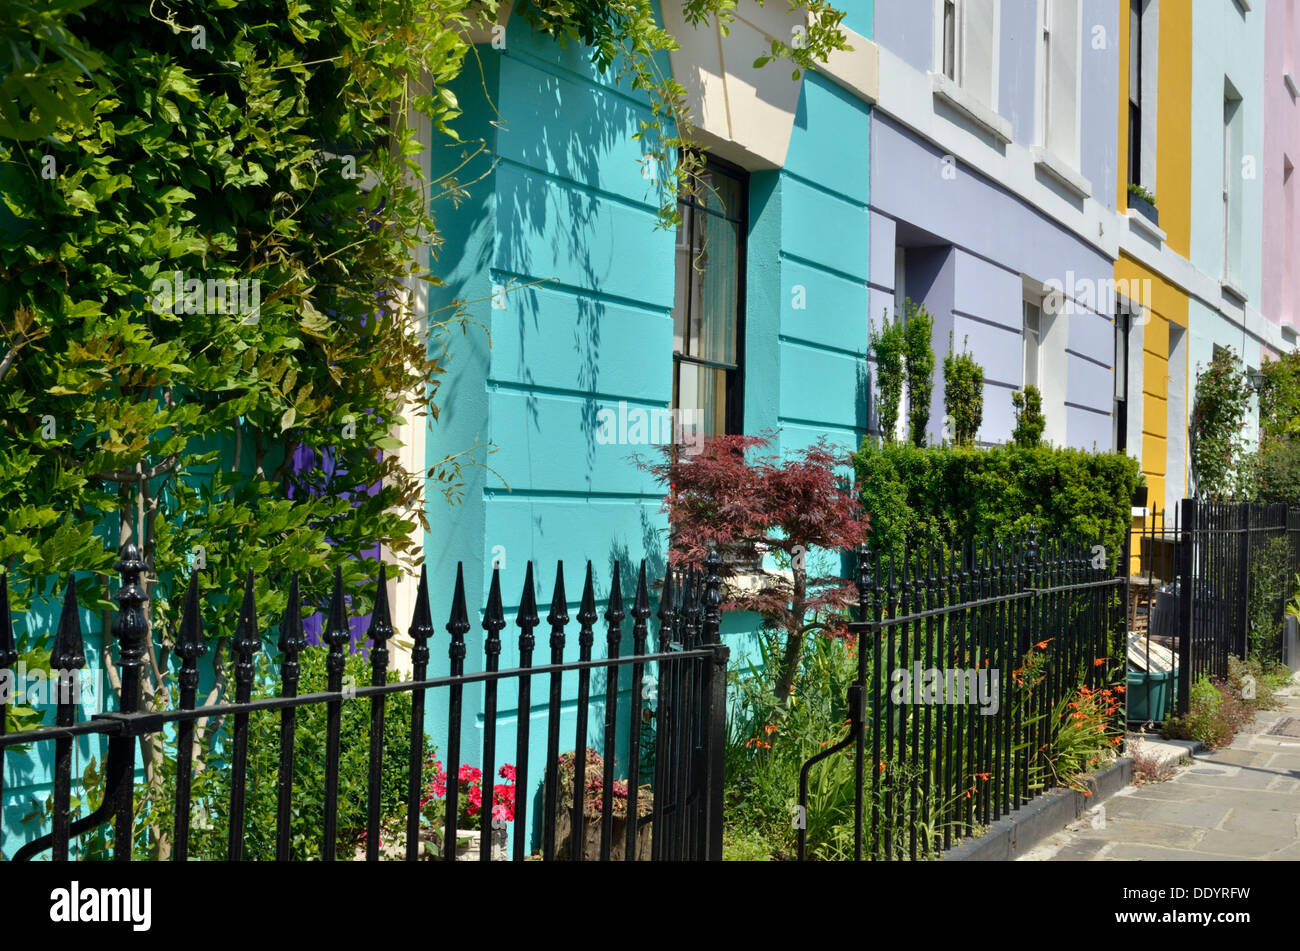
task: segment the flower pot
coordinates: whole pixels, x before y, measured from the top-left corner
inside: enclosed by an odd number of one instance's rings
[[[1130,192],[1128,195],[1128,207],[1136,211],[1151,222],[1155,226],[1159,227],[1159,215],[1155,205],[1143,198]]]
[[[602,818],[599,812],[589,811],[584,815],[583,840],[581,856],[584,861],[599,861],[601,855]],[[571,861],[573,842],[572,811],[565,808],[556,818],[556,859]],[[613,817],[610,857],[611,861],[624,861],[626,854],[626,841],[628,816]],[[652,842],[652,820],[643,815],[637,828],[635,861],[649,861]]]

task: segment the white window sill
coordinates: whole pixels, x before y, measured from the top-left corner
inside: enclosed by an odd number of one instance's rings
[[[1091,184],[1083,175],[1047,148],[1039,146],[1032,149],[1035,166],[1079,199],[1085,199],[1091,196]]]
[[[1247,293],[1231,279],[1225,278],[1220,282],[1222,292],[1226,293],[1242,304],[1246,303],[1249,299]]]
[[[981,130],[1002,144],[1009,144],[1012,140],[1012,127],[1010,122],[985,104],[981,102],[942,73],[930,72],[933,95],[975,125]]]
[[[1149,509],[1146,507],[1131,507],[1131,516],[1134,518],[1147,518],[1149,514]]]
[[[1128,209],[1126,213],[1129,229],[1155,241],[1159,244],[1163,244],[1167,239],[1167,233],[1151,222],[1143,215],[1132,209]]]

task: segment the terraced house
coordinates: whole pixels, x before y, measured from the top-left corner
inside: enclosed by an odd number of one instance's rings
[[[882,433],[871,330],[916,302],[932,314],[936,365],[926,441],[948,441],[942,359],[952,348],[969,351],[983,369],[983,418],[975,442],[990,447],[1012,438],[1014,394],[1034,385],[1041,393],[1049,443],[1136,457],[1149,487],[1147,508],[1133,509],[1134,529],[1194,493],[1187,428],[1198,369],[1230,346],[1250,369],[1297,345],[1300,227],[1294,171],[1300,150],[1300,0],[841,0],[848,49],[803,74],[760,61],[776,41],[798,41],[807,13],[778,0],[740,0],[730,29],[688,23],[683,0],[659,0],[657,16],[680,44],[656,63],[683,86],[707,188],[664,196],[671,170],[658,166],[641,134],[656,118],[649,95],[616,70],[599,70],[588,47],[537,34],[510,3],[473,30],[474,56],[453,84],[458,140],[425,127],[420,167],[432,192],[464,190],[458,202],[438,202],[441,246],[417,252],[440,281],[410,289],[426,322],[462,307],[470,322],[450,336],[436,424],[410,423],[397,432],[401,465],[417,474],[471,448],[493,451],[463,471],[462,502],[450,506],[432,478],[423,492],[429,528],[413,539],[440,585],[463,572],[467,656],[484,657],[483,606],[499,569],[504,618],[514,618],[529,563],[547,580],[561,558],[569,576],[567,613],[577,615],[585,562],[594,568],[596,600],[607,604],[616,575],[627,598],[642,558],[658,579],[668,558],[664,490],[638,463],[669,442],[772,432],[777,450],[790,453],[823,440],[849,452]],[[544,702],[521,703],[513,680],[488,701],[478,680],[465,686],[461,749],[482,750],[489,721],[500,751],[514,742],[521,719],[555,730]],[[404,628],[416,608],[416,578],[392,579],[392,616]],[[755,615],[725,613],[721,633],[734,644],[751,644]],[[447,695],[428,698],[431,742],[447,749]],[[568,670],[560,731],[573,738],[580,705]],[[20,792],[49,788],[44,766],[23,771]],[[503,639],[500,667],[519,663],[517,640]],[[543,775],[544,749],[526,748],[531,777]],[[660,227],[663,203],[678,203],[680,226]],[[1129,508],[1126,487],[1112,522],[1122,537]],[[447,650],[434,651],[430,676],[448,672]],[[401,643],[393,666],[410,664]]]
[[[598,597],[606,597],[615,559],[623,566],[625,592],[638,559],[662,566],[666,543],[661,487],[634,465],[633,454],[656,455],[668,420],[686,418],[700,435],[778,430],[782,449],[806,445],[824,434],[853,450],[867,431],[871,106],[878,92],[872,2],[849,2],[844,22],[853,51],[838,54],[826,68],[792,82],[789,70],[752,65],[773,37],[789,37],[802,20],[776,3],[743,5],[727,36],[683,23],[678,2],[662,4],[663,21],[682,42],[663,66],[685,86],[708,168],[708,200],[683,202],[680,230],[656,228],[657,195],[635,132],[650,117],[647,98],[592,67],[587,51],[537,37],[507,9],[479,34],[482,71],[468,70],[456,92],[464,112],[457,131],[475,146],[429,155],[432,179],[452,172],[474,183],[468,200],[441,218],[447,250],[435,270],[446,283],[428,298],[429,311],[466,299],[477,326],[452,341],[446,391],[453,394],[426,445],[412,432],[406,443],[432,458],[489,440],[500,450],[469,475],[464,504],[450,508],[430,497],[427,548],[430,577],[442,577],[464,563],[468,603],[483,604],[493,565],[502,567],[505,590],[516,592],[530,558],[549,570],[562,557],[571,572],[587,558],[596,570]],[[581,577],[569,581],[575,614]],[[507,712],[500,720],[503,739],[514,723]],[[410,595],[409,588],[398,597],[398,617]]]
[[[1149,506],[1165,510],[1191,490],[1186,427],[1196,367],[1219,345],[1233,345],[1256,368],[1261,353],[1285,347],[1286,235],[1295,233],[1288,148],[1275,140],[1294,133],[1294,3],[1252,6],[1235,0],[880,0],[845,4],[851,51],[798,80],[751,62],[774,37],[791,35],[801,21],[776,5],[743,4],[728,36],[684,23],[679,3],[664,2],[661,17],[682,44],[662,65],[685,86],[712,185],[708,201],[683,200],[677,233],[655,228],[657,202],[642,145],[631,138],[648,114],[644,97],[593,68],[582,49],[558,50],[505,11],[479,34],[482,71],[461,80],[462,136],[484,147],[428,155],[430,174],[476,181],[469,200],[443,219],[449,249],[435,269],[447,284],[428,299],[430,311],[466,299],[479,326],[453,342],[448,407],[432,434],[410,433],[412,461],[488,440],[500,450],[470,476],[463,506],[430,505],[429,565],[441,577],[464,563],[469,603],[483,603],[493,565],[516,578],[528,560],[591,559],[604,593],[614,561],[663,563],[665,541],[660,488],[633,464],[685,415],[705,434],[777,431],[780,449],[798,448],[824,435],[848,449],[878,430],[869,328],[911,298],[934,314],[933,351],[967,347],[985,369],[983,445],[1011,437],[1012,393],[1031,383],[1041,388],[1050,442],[1135,455],[1149,483]],[[943,376],[937,368],[928,440],[944,439]],[[1266,186],[1283,196],[1268,203],[1270,242],[1264,242]],[[753,621],[729,614],[732,629],[752,629]]]

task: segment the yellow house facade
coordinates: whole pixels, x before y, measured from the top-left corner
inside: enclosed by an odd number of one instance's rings
[[[1116,287],[1136,304],[1125,328],[1117,322],[1117,334],[1126,334],[1127,368],[1116,367],[1117,384],[1127,390],[1124,450],[1138,459],[1149,489],[1146,509],[1134,509],[1134,531],[1161,516],[1187,494],[1189,460],[1186,440],[1189,396],[1189,296],[1183,279],[1190,268],[1191,162],[1192,19],[1169,11],[1161,17],[1158,3],[1148,0],[1121,0],[1117,207],[1126,220],[1115,265]],[[1155,202],[1129,195],[1130,185],[1140,186]],[[1133,543],[1130,569],[1140,571],[1138,545]]]

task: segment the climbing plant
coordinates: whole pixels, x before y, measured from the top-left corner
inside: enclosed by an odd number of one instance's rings
[[[1190,428],[1190,451],[1197,498],[1219,498],[1238,495],[1238,477],[1245,450],[1243,431],[1252,391],[1237,357],[1232,348],[1216,348],[1210,363],[1197,376]]]

